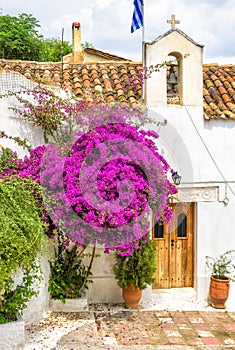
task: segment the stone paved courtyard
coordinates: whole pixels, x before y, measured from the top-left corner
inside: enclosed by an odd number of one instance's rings
[[[235,312],[219,311],[180,311],[132,310],[128,310],[119,305],[114,306],[104,305],[95,305],[89,311],[81,313],[51,313],[39,323],[27,327],[27,342],[24,350],[51,350],[110,349],[176,349],[180,350],[187,349],[226,349],[235,350]]]

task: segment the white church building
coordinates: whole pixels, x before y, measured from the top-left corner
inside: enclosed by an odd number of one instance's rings
[[[141,84],[127,90],[128,81],[140,72],[142,63],[113,59],[111,54],[101,61],[93,50],[92,62],[48,63],[4,60],[0,60],[0,85],[1,93],[24,86],[29,87],[40,81],[45,84],[70,89],[78,98],[82,98],[86,88],[93,92],[100,91],[107,103],[118,102],[125,106],[138,107],[144,102],[150,115],[160,121],[167,120],[167,124],[160,129],[158,145],[160,151],[182,178],[173,204],[174,218],[171,224],[161,227],[153,224],[152,237],[157,243],[157,264],[156,281],[152,288],[157,289],[165,289],[176,288],[175,293],[182,288],[193,288],[198,301],[205,301],[208,297],[210,274],[206,267],[205,260],[206,255],[215,257],[235,246],[235,65],[221,66],[217,64],[203,65],[203,46],[197,43],[172,24],[172,29],[149,43],[145,43],[146,66],[149,67],[167,61],[173,63],[167,68],[163,68],[151,74],[151,78],[146,81],[143,96]],[[88,291],[88,302],[121,302],[121,293],[116,284],[112,271],[112,256],[102,256],[93,269],[94,283]],[[14,136],[27,137],[34,147],[42,142],[40,131],[26,125],[7,108],[12,105],[12,100],[0,99],[0,129]],[[227,305],[235,308],[235,284],[231,283],[230,294]],[[48,295],[44,289],[40,297],[44,310],[48,304]]]

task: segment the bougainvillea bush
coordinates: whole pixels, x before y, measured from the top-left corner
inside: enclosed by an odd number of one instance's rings
[[[15,175],[32,179],[40,184],[43,189],[45,210],[55,225],[65,232],[71,241],[80,245],[95,244],[103,244],[106,252],[116,249],[127,255],[131,254],[138,246],[138,241],[150,230],[150,213],[152,212],[158,221],[170,221],[171,211],[168,206],[170,198],[176,191],[175,186],[171,184],[167,177],[171,170],[165,159],[158,152],[155,142],[158,136],[156,132],[143,130],[142,126],[149,121],[147,115],[141,111],[122,108],[118,105],[114,106],[107,106],[96,100],[92,105],[83,101],[67,101],[60,98],[44,89],[38,88],[32,92],[34,103],[20,97],[22,105],[21,109],[15,109],[20,115],[43,128],[46,144],[31,150],[29,156],[17,163]],[[66,138],[62,137],[65,132]],[[48,142],[53,139],[53,143]]]
[[[168,199],[175,191],[175,187],[167,180],[167,174],[169,167],[165,160],[160,156],[154,143],[150,138],[157,137],[156,133],[149,131],[139,131],[136,127],[125,124],[116,123],[96,127],[90,132],[78,137],[67,153],[63,148],[53,145],[48,146],[43,155],[43,166],[40,175],[40,180],[44,190],[48,212],[56,225],[61,225],[72,241],[80,244],[97,243],[104,245],[106,252],[113,249],[125,250],[128,255],[132,253],[136,243],[150,228],[150,209],[159,221],[169,221],[172,212],[168,209]]]

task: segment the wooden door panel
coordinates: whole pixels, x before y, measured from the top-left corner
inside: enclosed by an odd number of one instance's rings
[[[157,242],[156,253],[157,269],[155,277],[156,280],[152,288],[176,288],[193,286],[193,236],[194,222],[193,224],[194,207],[192,203],[178,203],[173,206],[174,217],[169,225],[164,225],[160,237],[153,229],[153,240]]]
[[[153,288],[170,288],[169,281],[168,268],[169,270],[169,254],[168,252],[169,248],[169,244],[166,240],[167,231],[167,227],[163,225],[163,238],[157,238],[153,237],[153,240],[156,241],[156,261],[158,262],[155,277],[155,281],[153,285]]]

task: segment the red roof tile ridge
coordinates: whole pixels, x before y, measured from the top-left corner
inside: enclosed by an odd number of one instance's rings
[[[216,67],[221,66],[217,63],[205,63],[204,62],[203,67],[212,67],[210,66]]]
[[[0,62],[4,63],[8,63],[17,64],[15,63],[24,64],[28,64],[45,65],[61,65],[61,62],[47,61],[43,62],[26,60],[14,59],[16,60],[12,59],[4,59],[0,58]]]
[[[103,62],[93,61],[86,61],[85,65],[86,63],[87,65],[98,64],[116,64],[127,63],[125,64],[129,63],[133,63],[132,61],[128,60],[123,60],[117,61],[119,60],[115,61],[111,60],[110,61],[108,60]],[[141,61],[140,64],[142,64]]]
[[[223,67],[227,68],[226,67],[228,68],[235,67],[235,62],[234,64],[232,63],[203,63],[203,67]]]

